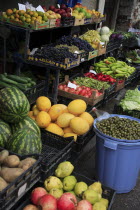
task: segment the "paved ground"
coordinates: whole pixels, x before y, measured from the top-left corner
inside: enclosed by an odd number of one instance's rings
[[[96,173],[95,168],[95,159],[96,147],[95,149],[96,140],[94,137],[86,146],[83,151],[79,158],[76,166],[76,170],[80,173],[83,174],[88,177],[92,178],[94,177]],[[139,178],[137,182],[137,184],[134,190],[133,189],[130,193],[124,194],[120,194],[116,195],[116,198],[112,207],[112,210],[140,210],[140,175]],[[120,92],[120,93],[117,97],[117,98],[112,100],[108,102],[106,106],[102,107],[101,109],[111,113],[113,112],[114,104],[116,103],[117,99],[121,99],[119,98],[124,94],[126,90],[124,90]],[[135,87],[131,87],[132,89]],[[129,88],[130,90],[130,87]]]

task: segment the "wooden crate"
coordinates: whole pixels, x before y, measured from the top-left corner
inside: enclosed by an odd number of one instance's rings
[[[125,80],[121,83],[120,84],[118,79],[115,90],[115,92],[117,92],[125,87]]]
[[[51,19],[49,20],[50,22],[49,27],[51,28],[60,27],[61,25],[61,19]]]
[[[80,19],[76,19],[75,17],[75,21],[74,26],[83,25],[84,25],[84,18]]]
[[[98,56],[98,50],[93,50],[95,51],[89,52],[88,59],[89,60],[90,60]]]

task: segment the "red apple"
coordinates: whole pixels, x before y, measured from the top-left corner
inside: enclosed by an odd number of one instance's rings
[[[66,12],[69,13],[71,13],[71,9],[70,8],[66,8]]]
[[[42,210],[57,210],[57,199],[53,196],[49,194],[45,195],[44,196],[40,198],[38,204],[40,208],[41,206]]]
[[[60,10],[59,13],[61,16],[64,12]]]
[[[71,17],[71,13],[67,13],[67,17]]]
[[[31,194],[31,200],[33,204],[37,205],[38,204],[38,200],[43,196],[47,194],[46,190],[45,189],[41,187],[38,187],[34,189]]]
[[[64,193],[59,199],[57,203],[57,209],[60,210],[76,210],[77,203],[77,199],[76,199],[75,195],[74,195],[71,193]]]
[[[77,208],[76,210],[92,210],[92,206],[90,202],[86,200],[82,200],[78,203]]]
[[[22,209],[25,210],[39,210],[39,208],[34,205],[30,204],[26,206]]]
[[[66,13],[62,13],[61,16],[63,17],[67,17],[67,14]]]
[[[55,8],[55,9],[53,10],[56,14],[59,10]]]
[[[68,7],[64,4],[61,4],[60,8],[62,9],[66,9]]]
[[[67,12],[63,9],[60,10],[64,13]]]
[[[55,8],[53,5],[49,7],[50,8],[48,9],[53,11]]]

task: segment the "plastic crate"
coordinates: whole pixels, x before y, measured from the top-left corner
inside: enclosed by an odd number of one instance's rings
[[[75,152],[81,152],[84,147],[91,139],[95,134],[94,129],[93,131],[93,127],[91,127],[89,131],[87,133],[80,136],[78,136],[76,143],[74,140],[73,144],[74,144],[72,150]],[[73,137],[69,138],[71,137],[65,138],[58,135],[45,130],[42,130],[42,135],[44,139],[45,139],[45,138],[50,140],[50,144],[52,139],[53,142],[55,140],[59,147],[59,142],[66,142],[70,139],[72,139],[73,141]]]
[[[132,110],[124,111],[121,106],[117,105],[116,106],[115,104],[113,113],[116,114],[126,115],[134,117],[140,119],[140,111],[134,110]]]
[[[26,191],[27,192],[40,180],[41,164],[42,157],[39,155],[36,154],[32,155],[27,155],[25,156],[17,155],[20,159],[20,160],[24,159],[28,157],[33,157],[38,160],[27,170],[12,182],[4,189],[0,192],[0,209],[3,210],[8,210],[12,208],[18,201],[21,197],[25,195]],[[0,148],[0,151],[4,150],[2,149],[4,148]],[[11,152],[10,152],[10,154],[15,154]]]
[[[73,138],[67,138],[64,142],[64,140],[60,138],[61,139],[55,138],[58,136],[54,134],[46,131],[47,132],[43,131],[41,132],[41,136],[43,144],[43,149],[42,153],[43,157],[42,164],[42,171],[41,175],[42,179],[43,179],[50,174],[51,168],[56,165],[60,162],[67,160],[71,157],[71,153],[73,144],[74,143]],[[50,133],[50,135],[47,134]]]
[[[110,40],[108,44],[107,45],[106,52],[108,52],[112,51],[121,47],[122,41],[120,40]]]
[[[105,100],[108,99],[109,96],[114,92],[115,92],[116,84],[115,82],[114,84],[112,84],[109,88],[105,90],[104,97]]]
[[[69,17],[62,17],[61,20],[61,25],[64,27],[70,26],[74,26],[75,21],[75,17],[73,16]]]
[[[45,80],[42,81],[28,90],[23,93],[27,96],[27,97],[29,101],[30,105],[31,104],[35,103],[36,99],[40,96],[46,95],[45,94]]]
[[[115,199],[115,196],[116,194],[114,190],[110,188],[106,187],[102,185],[103,193],[102,192],[102,197],[109,200],[109,205],[107,209],[107,210],[111,210],[111,208]],[[23,210],[23,209],[26,205],[31,204],[30,198],[31,192],[35,187],[42,186],[42,184],[41,183],[37,183],[37,185],[26,195],[28,196],[23,197],[25,198],[21,200],[19,204],[17,204],[16,209],[17,210]],[[76,176],[78,182],[82,181],[88,184],[89,185],[90,185],[96,181],[96,180],[89,179],[89,178],[82,175],[74,172],[73,175]],[[53,171],[51,175],[55,174],[54,173],[54,171]]]

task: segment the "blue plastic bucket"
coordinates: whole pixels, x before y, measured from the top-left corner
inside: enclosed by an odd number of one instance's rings
[[[129,192],[135,187],[137,180],[139,172],[140,148],[140,140],[136,142],[136,141],[132,143],[132,141],[119,139],[119,140],[115,139],[114,141],[110,136],[104,137],[107,135],[100,134],[102,133],[95,129],[96,135],[96,165],[98,180],[104,185],[113,189],[118,193],[125,193]],[[97,119],[94,124],[94,128],[96,125]],[[116,115],[114,116],[118,116],[120,115]]]

